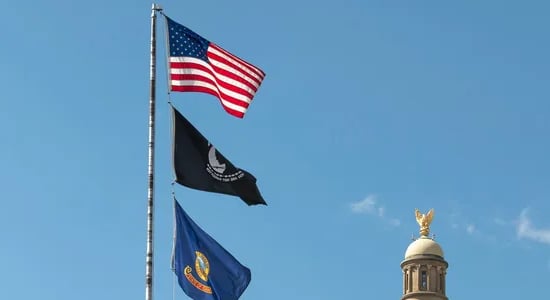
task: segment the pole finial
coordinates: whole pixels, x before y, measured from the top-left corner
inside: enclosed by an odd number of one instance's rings
[[[152,12],[151,17],[153,17],[154,16],[156,12],[161,11],[162,11],[162,7],[158,4],[154,3],[152,5]]]

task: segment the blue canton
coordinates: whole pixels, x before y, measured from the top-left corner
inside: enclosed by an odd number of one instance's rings
[[[166,16],[169,30],[169,42],[170,56],[175,57],[182,57],[180,56],[192,57],[208,61],[207,56],[207,50],[210,42],[183,25],[177,23]]]

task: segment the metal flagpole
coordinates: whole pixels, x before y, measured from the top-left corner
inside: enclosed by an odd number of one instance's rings
[[[159,5],[152,3],[151,24],[150,60],[150,90],[149,107],[148,162],[148,190],[147,213],[147,240],[146,249],[145,300],[153,300],[153,227],[154,205],[154,151],[155,129],[155,111],[156,79],[156,12],[163,10]]]

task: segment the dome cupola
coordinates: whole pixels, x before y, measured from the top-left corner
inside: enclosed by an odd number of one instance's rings
[[[433,238],[428,236],[430,229],[430,225],[433,219],[434,211],[432,208],[427,214],[421,214],[417,208],[415,211],[416,219],[420,227],[420,237],[414,240],[406,249],[404,261],[400,264],[403,272],[403,293],[402,300],[447,300],[445,289],[445,280],[448,264],[445,260],[442,248]]]

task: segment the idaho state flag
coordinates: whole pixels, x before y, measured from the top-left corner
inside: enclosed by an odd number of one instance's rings
[[[241,264],[227,251],[197,225],[186,213],[174,198],[175,222],[176,220],[172,267],[178,278],[179,285],[188,296],[194,300],[238,300],[251,281],[251,273],[249,269]]]
[[[256,178],[251,174],[246,171],[236,167],[217,150],[190,122],[173,107],[173,162],[176,178],[176,182],[189,188],[210,192],[232,195],[240,197],[243,201],[249,205],[266,204],[256,184]]]

